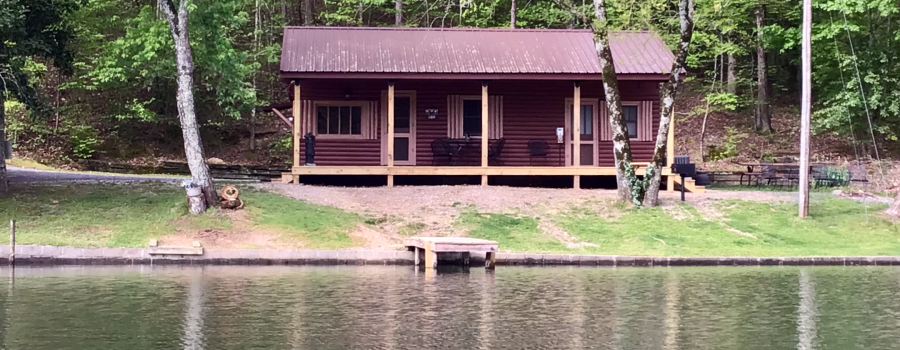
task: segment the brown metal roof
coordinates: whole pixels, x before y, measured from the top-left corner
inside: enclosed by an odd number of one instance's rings
[[[502,75],[529,76],[550,76],[562,78],[592,77],[598,79],[601,71],[595,51],[592,33],[587,30],[565,30],[433,28],[285,27],[280,70],[284,77],[307,76],[303,73],[343,73],[349,76],[376,74],[403,74],[435,76],[445,74],[477,76],[481,77]],[[611,47],[618,74],[668,74],[674,56],[656,34],[651,32],[611,32]]]

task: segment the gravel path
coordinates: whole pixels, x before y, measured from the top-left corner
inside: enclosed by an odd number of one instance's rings
[[[134,182],[153,181],[176,182],[188,177],[181,177],[167,176],[169,177],[103,173],[81,172],[72,172],[58,171],[40,170],[21,168],[7,165],[7,175],[10,183],[47,183],[70,182]]]

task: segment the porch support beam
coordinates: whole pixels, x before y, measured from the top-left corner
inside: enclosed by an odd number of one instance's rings
[[[394,134],[395,112],[395,89],[394,80],[388,81],[387,102],[387,165],[390,170],[394,165],[394,144],[395,138]],[[387,187],[393,187],[393,175],[389,174],[387,176]]]
[[[573,166],[577,168],[581,166],[580,156],[581,120],[581,97],[580,82],[574,82],[573,103],[573,153],[573,159],[572,157]],[[573,179],[573,188],[580,189],[580,175],[575,175]]]
[[[300,108],[301,102],[301,88],[299,80],[295,80],[293,83],[293,104],[292,108],[293,126],[292,130],[293,136],[293,163],[292,165],[296,167],[301,165],[300,150],[300,144],[301,112]],[[298,184],[298,177],[294,177],[294,182]]]
[[[675,126],[675,118],[674,107],[670,119],[669,127],[667,135],[667,145],[666,152],[667,166],[671,167],[674,162],[675,152],[675,142],[674,138]],[[666,177],[667,185],[667,192],[674,192],[675,177],[671,175]]]
[[[488,82],[483,80],[482,84],[481,105],[482,122],[481,125],[481,167],[486,169],[488,166],[488,150],[490,133],[489,132],[489,111]],[[481,174],[481,186],[488,186],[488,179],[486,173]]]

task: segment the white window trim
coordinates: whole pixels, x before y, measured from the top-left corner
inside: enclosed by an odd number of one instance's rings
[[[312,115],[313,121],[312,126],[317,139],[328,139],[332,140],[337,139],[359,140],[366,139],[365,131],[372,121],[369,120],[368,101],[314,101]],[[318,117],[317,113],[319,107],[349,107],[360,107],[361,111],[361,117],[360,134],[318,134]]]

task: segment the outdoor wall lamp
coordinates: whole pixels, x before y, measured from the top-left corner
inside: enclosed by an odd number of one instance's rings
[[[429,120],[433,120],[437,118],[438,110],[439,109],[426,109],[425,112]]]

